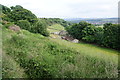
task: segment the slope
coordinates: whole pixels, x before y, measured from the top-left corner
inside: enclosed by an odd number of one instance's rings
[[[13,60],[10,61],[14,61],[22,68],[21,71],[26,74],[28,78],[107,78],[114,78],[118,77],[117,72],[118,72],[117,67],[118,69],[117,58],[117,52],[115,51],[110,50],[110,52],[106,50],[105,49],[105,53],[104,53],[104,49],[101,50],[94,47],[91,47],[97,49],[97,53],[94,52],[94,49],[89,48],[93,45],[81,44],[76,44],[72,43],[62,40],[57,39],[47,38],[39,34],[34,34],[29,32],[25,30],[21,30],[20,32],[15,32],[10,30],[3,27],[3,51],[4,51],[6,55],[10,56]],[[9,75],[4,75],[4,77],[12,77]],[[105,57],[101,56],[101,55],[105,54]],[[101,57],[103,58],[101,59],[100,57]],[[87,50],[90,49],[89,51]],[[17,67],[12,67],[15,68]]]

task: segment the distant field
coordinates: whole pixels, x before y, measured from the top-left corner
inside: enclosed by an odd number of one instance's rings
[[[65,30],[63,26],[59,24],[55,24],[51,26],[50,27],[49,25],[47,30],[50,32],[58,32],[62,30]]]
[[[105,27],[102,25],[100,26],[95,26],[98,27],[103,27],[101,28]]]

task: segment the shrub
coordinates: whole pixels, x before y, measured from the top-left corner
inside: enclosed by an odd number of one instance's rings
[[[35,25],[34,28],[33,26],[31,32],[43,34],[41,35],[45,36],[49,36],[49,34],[47,30],[47,25],[43,20],[39,20]]]
[[[78,24],[74,24],[69,28],[67,28],[68,33],[74,37],[75,38],[80,40],[80,38],[81,40],[83,36],[82,31],[84,28],[90,25],[92,25],[86,22],[82,21]]]
[[[118,49],[119,51],[120,47],[119,42],[120,38],[119,40],[120,30],[120,25],[116,24],[113,24],[108,23],[104,24],[104,28],[103,26],[104,32],[104,36],[103,34],[104,38],[103,43],[104,46],[116,49]]]
[[[18,5],[20,6],[16,5],[14,8],[12,5],[11,10],[11,11],[8,16],[11,20],[12,21],[16,23],[17,22],[20,20],[26,20],[30,22],[31,24],[36,23],[37,19],[36,15],[35,15],[30,11],[26,9],[25,10],[22,6]]]
[[[31,26],[29,22],[26,20],[19,20],[17,23],[18,26],[20,26],[20,28],[30,31],[31,30]]]
[[[103,28],[99,27],[97,27],[96,30],[95,37],[96,43],[102,46],[103,46],[103,38],[104,40],[103,33],[104,33],[103,30],[104,32]]]
[[[82,39],[88,42],[95,42],[95,34],[96,30],[95,26],[89,26],[85,27],[82,31],[82,37],[83,35]]]

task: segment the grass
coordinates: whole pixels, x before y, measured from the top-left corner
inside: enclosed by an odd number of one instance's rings
[[[118,61],[118,54],[120,54],[118,51],[105,48],[100,47],[93,45],[81,42],[79,44],[68,42],[69,41],[55,39],[51,39],[51,40],[60,44],[61,45],[65,45],[63,46],[68,47],[74,49],[78,52],[80,52],[85,55],[93,57],[101,58],[102,59],[107,60],[110,61],[108,60],[114,61],[117,65]]]
[[[59,30],[56,30],[48,28],[47,29],[50,33],[55,32],[59,32]]]
[[[3,74],[2,75],[3,78],[27,78],[27,76],[24,71],[24,69],[22,69],[18,63],[10,56],[4,53],[2,54],[3,62],[2,68],[3,66],[2,71]]]
[[[51,26],[48,26],[48,30],[50,33],[53,32],[58,32],[62,30],[65,30],[63,26],[59,24],[55,24]]]
[[[15,77],[15,76],[19,78],[20,77],[37,78],[83,78],[117,78],[118,76],[118,61],[117,63],[118,57],[118,52],[113,50],[101,48],[93,45],[83,43],[77,44],[73,43],[63,40],[48,38],[45,37],[39,34],[34,34],[24,30],[21,31],[16,33],[16,32],[9,30],[3,27],[3,33],[4,31],[3,38],[3,51],[7,60],[4,64],[4,65],[8,65],[10,63],[15,63],[8,67],[10,68],[8,72],[10,72],[13,70],[14,72],[10,74],[6,74],[3,70],[3,74],[5,74],[3,77],[5,78],[6,77],[10,78],[11,77]],[[3,66],[4,70],[6,71],[7,71],[6,66]],[[19,70],[20,70],[20,73],[14,73]],[[12,62],[7,63],[8,60]],[[21,74],[21,75],[18,74],[22,73]],[[16,67],[11,67],[14,66]],[[15,69],[10,69],[13,68]]]
[[[99,27],[103,28],[103,25],[99,26],[95,26],[97,27]]]

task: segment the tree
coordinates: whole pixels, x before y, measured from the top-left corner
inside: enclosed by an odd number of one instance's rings
[[[15,22],[16,23],[20,20],[26,20],[30,22],[32,24],[36,23],[37,22],[37,18],[32,12],[28,10],[23,8],[22,6],[18,5],[14,7],[12,5],[11,10],[11,11],[8,15],[8,16],[11,20],[11,22]]]
[[[85,27],[82,31],[82,40],[89,42],[93,42],[92,43],[94,42],[95,44],[96,40],[95,35],[96,31],[96,27],[92,25]]]
[[[12,10],[17,9],[23,9],[23,7],[19,5],[14,6],[16,7],[12,6],[10,7]]]
[[[29,22],[26,20],[19,20],[17,23],[18,26],[20,26],[20,28],[30,31],[31,30],[31,26]]]
[[[0,5],[2,8],[2,13],[7,14],[9,14],[11,11],[11,9],[3,5]]]
[[[116,49],[120,49],[120,44],[119,46],[120,41],[119,43],[120,37],[119,39],[120,32],[119,34],[120,30],[120,25],[116,24],[109,24],[108,23],[104,24],[104,28],[103,26],[104,32],[104,37],[103,44],[104,46]]]
[[[82,30],[86,27],[92,24],[82,21],[78,24],[74,24],[69,28],[67,29],[68,33],[74,37],[75,38],[80,40],[81,38],[82,40],[83,35]]]
[[[3,19],[1,20],[10,21],[10,17],[9,19],[8,15],[11,11],[11,9],[5,6],[0,4],[2,11],[1,9],[2,13],[0,17]]]
[[[49,34],[47,30],[47,24],[44,22],[46,21],[40,20],[34,25],[36,26],[32,27],[32,32],[37,33],[39,33],[43,35],[44,36],[49,36]]]
[[[95,37],[96,43],[102,46],[103,46],[103,41],[104,39],[103,34],[104,36],[104,31],[102,27],[96,27]]]

